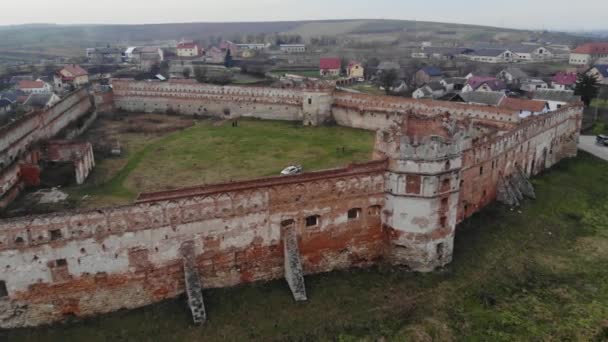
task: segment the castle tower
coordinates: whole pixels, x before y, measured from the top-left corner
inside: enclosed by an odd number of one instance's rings
[[[451,263],[459,197],[463,145],[466,141],[461,134],[453,134],[457,127],[448,117],[442,116],[435,118],[417,118],[411,115],[406,118],[401,127],[397,126],[377,133],[375,158],[388,158],[389,162],[386,178],[386,201],[383,220],[387,241],[387,259],[396,264],[407,266],[415,271],[428,272]]]
[[[303,96],[303,106],[302,110],[303,116],[303,126],[317,126],[326,122],[331,118],[331,109],[333,102],[333,97],[331,92],[305,92]]]

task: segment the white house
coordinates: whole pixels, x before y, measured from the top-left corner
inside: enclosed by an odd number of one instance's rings
[[[259,51],[267,49],[270,45],[271,44],[265,43],[246,43],[244,44],[236,44],[237,48],[242,49],[250,50],[254,50]]]
[[[542,89],[546,89],[548,88],[548,84],[542,80],[538,79],[528,79],[521,82],[520,86],[520,90],[528,92],[530,92]]]
[[[518,45],[509,47],[509,50],[514,53],[517,61],[524,62],[529,62],[549,60],[554,58],[554,55],[552,51],[546,47],[542,46],[521,44],[523,45]]]
[[[53,91],[51,85],[41,80],[31,81],[27,80],[23,80],[19,82],[18,87],[19,90],[26,94],[36,94],[49,93]]]
[[[544,89],[533,92],[533,100],[539,100],[544,101],[548,103],[548,110],[553,111],[559,109],[563,106],[572,103],[576,103],[581,101],[580,96],[575,96],[573,91],[566,90],[566,91],[550,89]]]
[[[512,84],[516,85],[520,85],[525,80],[529,79],[529,75],[519,68],[509,67],[504,69],[498,73],[497,78],[505,83],[510,85]]]
[[[279,47],[282,52],[287,53],[301,53],[306,52],[306,48],[305,44],[281,44]]]
[[[532,115],[540,115],[549,112],[549,104],[545,101],[511,98],[506,97],[502,100],[498,106],[500,108],[513,111],[513,112],[518,113],[520,118],[525,118]]]
[[[506,49],[485,48],[481,49],[476,49],[464,55],[468,59],[472,61],[480,62],[497,64],[498,63],[506,63],[514,61],[516,58],[515,54],[511,51]]]
[[[31,110],[45,110],[51,107],[60,101],[60,98],[56,94],[52,93],[34,93],[30,94],[24,103],[24,106]]]
[[[570,57],[570,64],[575,65],[591,65],[595,60],[608,57],[608,43],[588,43],[580,46],[571,52]]]
[[[186,41],[179,43],[177,46],[177,56],[183,58],[196,57],[201,55],[201,50],[197,44],[193,42],[189,41],[187,42]]]
[[[587,74],[591,76],[595,76],[599,83],[600,83],[604,85],[608,85],[608,64],[602,64],[598,65],[595,65],[594,67],[587,71]]]
[[[432,98],[436,99],[444,95],[446,91],[442,84],[439,82],[432,82],[428,84],[421,87],[417,89],[413,92],[412,97],[416,99],[425,98]]]

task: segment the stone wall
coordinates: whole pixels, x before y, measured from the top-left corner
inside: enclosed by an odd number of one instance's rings
[[[182,262],[179,248],[184,241],[194,241],[197,267],[204,288],[221,287],[283,277],[284,260],[281,233],[282,222],[294,220],[304,273],[309,274],[356,266],[369,266],[382,256],[383,236],[380,213],[384,203],[384,160],[349,168],[288,177],[282,177],[143,195],[137,204],[123,207],[7,220],[0,223],[0,279],[6,286],[9,296],[0,300],[0,328],[36,325],[60,320],[68,315],[85,316],[127,308],[135,308],[179,295],[184,289]],[[358,209],[358,217],[348,218],[348,211]]]
[[[378,130],[374,155],[377,161],[341,169],[233,183],[180,189],[140,195],[135,204],[122,207],[21,218],[0,222],[0,288],[6,287],[8,295],[0,299],[0,328],[38,325],[61,320],[68,315],[85,316],[142,306],[179,295],[184,292],[183,244],[193,242],[195,267],[204,288],[221,287],[284,277],[287,264],[295,278],[296,258],[286,263],[284,241],[291,241],[296,251],[294,237],[283,234],[295,234],[303,272],[308,274],[373,264],[382,259],[420,271],[430,271],[451,262],[456,224],[496,199],[498,181],[520,169],[528,175],[535,175],[564,158],[574,156],[581,122],[582,106],[570,106],[554,112],[521,120],[502,110],[484,107],[313,91],[208,86],[187,83],[114,81],[116,106],[123,109],[153,111],[181,108],[178,112],[192,114],[231,105],[228,117],[247,115],[252,106],[270,109],[264,117],[289,120],[297,117],[306,124],[315,125],[331,118],[346,126]],[[494,128],[484,135],[467,132],[476,123]],[[300,281],[290,280],[291,288],[301,288]]]
[[[68,95],[53,107],[45,111],[28,113],[16,121],[0,129],[0,166],[0,208],[5,207],[19,192],[23,186],[18,169],[20,164],[37,163],[39,157],[31,148],[36,145],[55,136],[61,131],[90,111],[92,106],[86,90],[80,89]]]
[[[484,137],[474,141],[472,146],[463,152],[463,161],[460,197],[458,208],[458,223],[487,205],[495,201],[500,177],[509,177],[519,168],[528,176],[534,176],[551,167],[564,158],[576,156],[582,118],[582,106],[574,105],[543,115],[530,118],[521,123],[517,128],[508,132]]]

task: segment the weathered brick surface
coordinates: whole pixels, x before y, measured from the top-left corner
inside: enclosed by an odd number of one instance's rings
[[[420,271],[430,271],[451,262],[456,224],[494,200],[499,179],[510,175],[520,167],[528,175],[534,175],[564,158],[575,155],[581,116],[580,106],[566,107],[556,112],[519,121],[503,110],[481,107],[336,93],[332,95],[331,114],[340,124],[378,130],[374,155],[377,161],[341,169],[309,173],[290,177],[274,177],[234,183],[194,187],[141,195],[134,205],[79,212],[68,212],[0,221],[0,281],[6,282],[9,298],[0,298],[0,327],[30,326],[57,321],[69,315],[86,316],[146,305],[184,293],[184,270],[180,248],[185,242],[193,241],[194,265],[205,288],[221,287],[285,277],[285,258],[281,232],[282,223],[293,220],[303,272],[309,274],[351,267],[365,267],[384,260]],[[156,103],[182,104],[183,98],[195,105],[208,101],[220,109],[227,104],[244,107],[235,115],[246,115],[253,103],[273,107],[272,116],[278,115],[280,106],[288,107],[283,118],[319,122],[326,111],[315,105],[327,91],[202,86],[189,83],[149,83],[121,81],[115,84],[115,105],[129,107],[128,102],[139,98]],[[484,134],[468,134],[481,127]],[[310,96],[314,108],[306,108]]]
[[[37,163],[38,158],[33,149],[38,143],[52,138],[69,125],[90,110],[92,106],[86,90],[81,89],[70,94],[50,109],[43,111],[27,113],[16,121],[0,129],[0,176],[0,208],[5,207],[17,196],[24,184],[21,174],[18,170],[20,164]]]

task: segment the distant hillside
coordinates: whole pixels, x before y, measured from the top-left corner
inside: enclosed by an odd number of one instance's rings
[[[306,40],[321,36],[334,36],[355,39],[367,36],[368,41],[387,39],[415,40],[476,41],[519,41],[531,39],[551,39],[566,43],[572,43],[577,39],[567,34],[527,31],[499,28],[454,24],[391,20],[333,20],[327,21],[215,23],[196,23],[129,25],[64,25],[38,24],[0,27],[0,50],[25,50],[40,51],[49,47],[62,48],[79,48],[109,44],[139,44],[147,42],[177,40],[184,38],[206,41],[221,38],[225,39],[244,40],[248,37],[275,34],[299,35]]]

